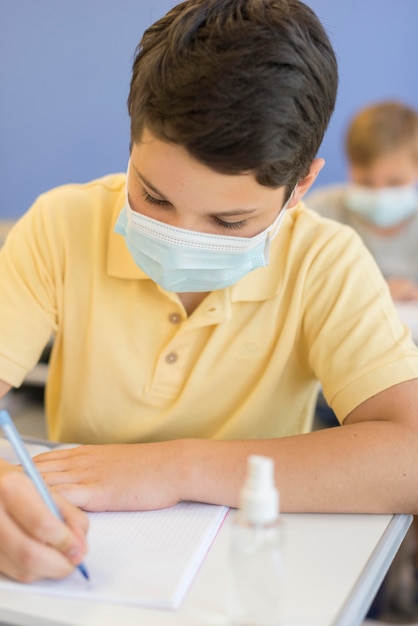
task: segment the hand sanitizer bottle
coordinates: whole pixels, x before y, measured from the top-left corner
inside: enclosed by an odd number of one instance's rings
[[[247,475],[244,485],[240,492],[239,509],[232,520],[231,531],[231,556],[230,624],[234,626],[280,626],[281,599],[280,595],[283,576],[282,547],[282,524],[279,515],[279,495],[274,483],[274,462],[271,458],[255,455],[248,457]]]

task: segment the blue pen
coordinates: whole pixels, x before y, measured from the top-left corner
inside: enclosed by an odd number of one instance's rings
[[[0,425],[6,437],[12,446],[18,458],[26,473],[32,481],[36,489],[51,512],[59,519],[64,521],[62,516],[54,502],[46,486],[34,464],[32,459],[25,447],[21,438],[8,412],[4,410],[0,410]],[[83,576],[89,581],[89,576],[86,568],[83,563],[77,566]]]

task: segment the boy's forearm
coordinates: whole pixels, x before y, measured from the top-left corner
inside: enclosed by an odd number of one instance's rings
[[[182,474],[182,498],[237,506],[239,489],[243,482],[247,455],[255,453],[273,457],[275,461],[277,485],[280,491],[281,510],[286,512],[414,513],[418,514],[418,436],[404,425],[381,421],[375,421],[327,429],[303,435],[271,440],[221,442],[202,440],[189,440],[185,442],[184,467]]]

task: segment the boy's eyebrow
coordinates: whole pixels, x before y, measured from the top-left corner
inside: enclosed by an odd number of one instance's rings
[[[232,210],[214,213],[212,214],[221,217],[231,217],[239,215],[246,215],[251,214],[257,211],[259,209],[244,209],[238,208]],[[163,200],[170,203],[160,191],[141,174],[133,162],[131,160],[131,164],[137,175],[144,184],[157,195]]]
[[[237,209],[226,211],[217,212],[212,214],[213,216],[220,217],[229,217],[246,215],[251,214],[257,211],[257,209],[249,209],[237,208]]]

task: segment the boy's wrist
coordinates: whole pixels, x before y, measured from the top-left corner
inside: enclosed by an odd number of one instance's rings
[[[195,462],[194,458],[193,445],[197,441],[190,439],[181,439],[173,442],[175,448],[173,473],[177,487],[177,492],[176,496],[178,501],[182,501],[189,500],[193,489],[195,469]]]

